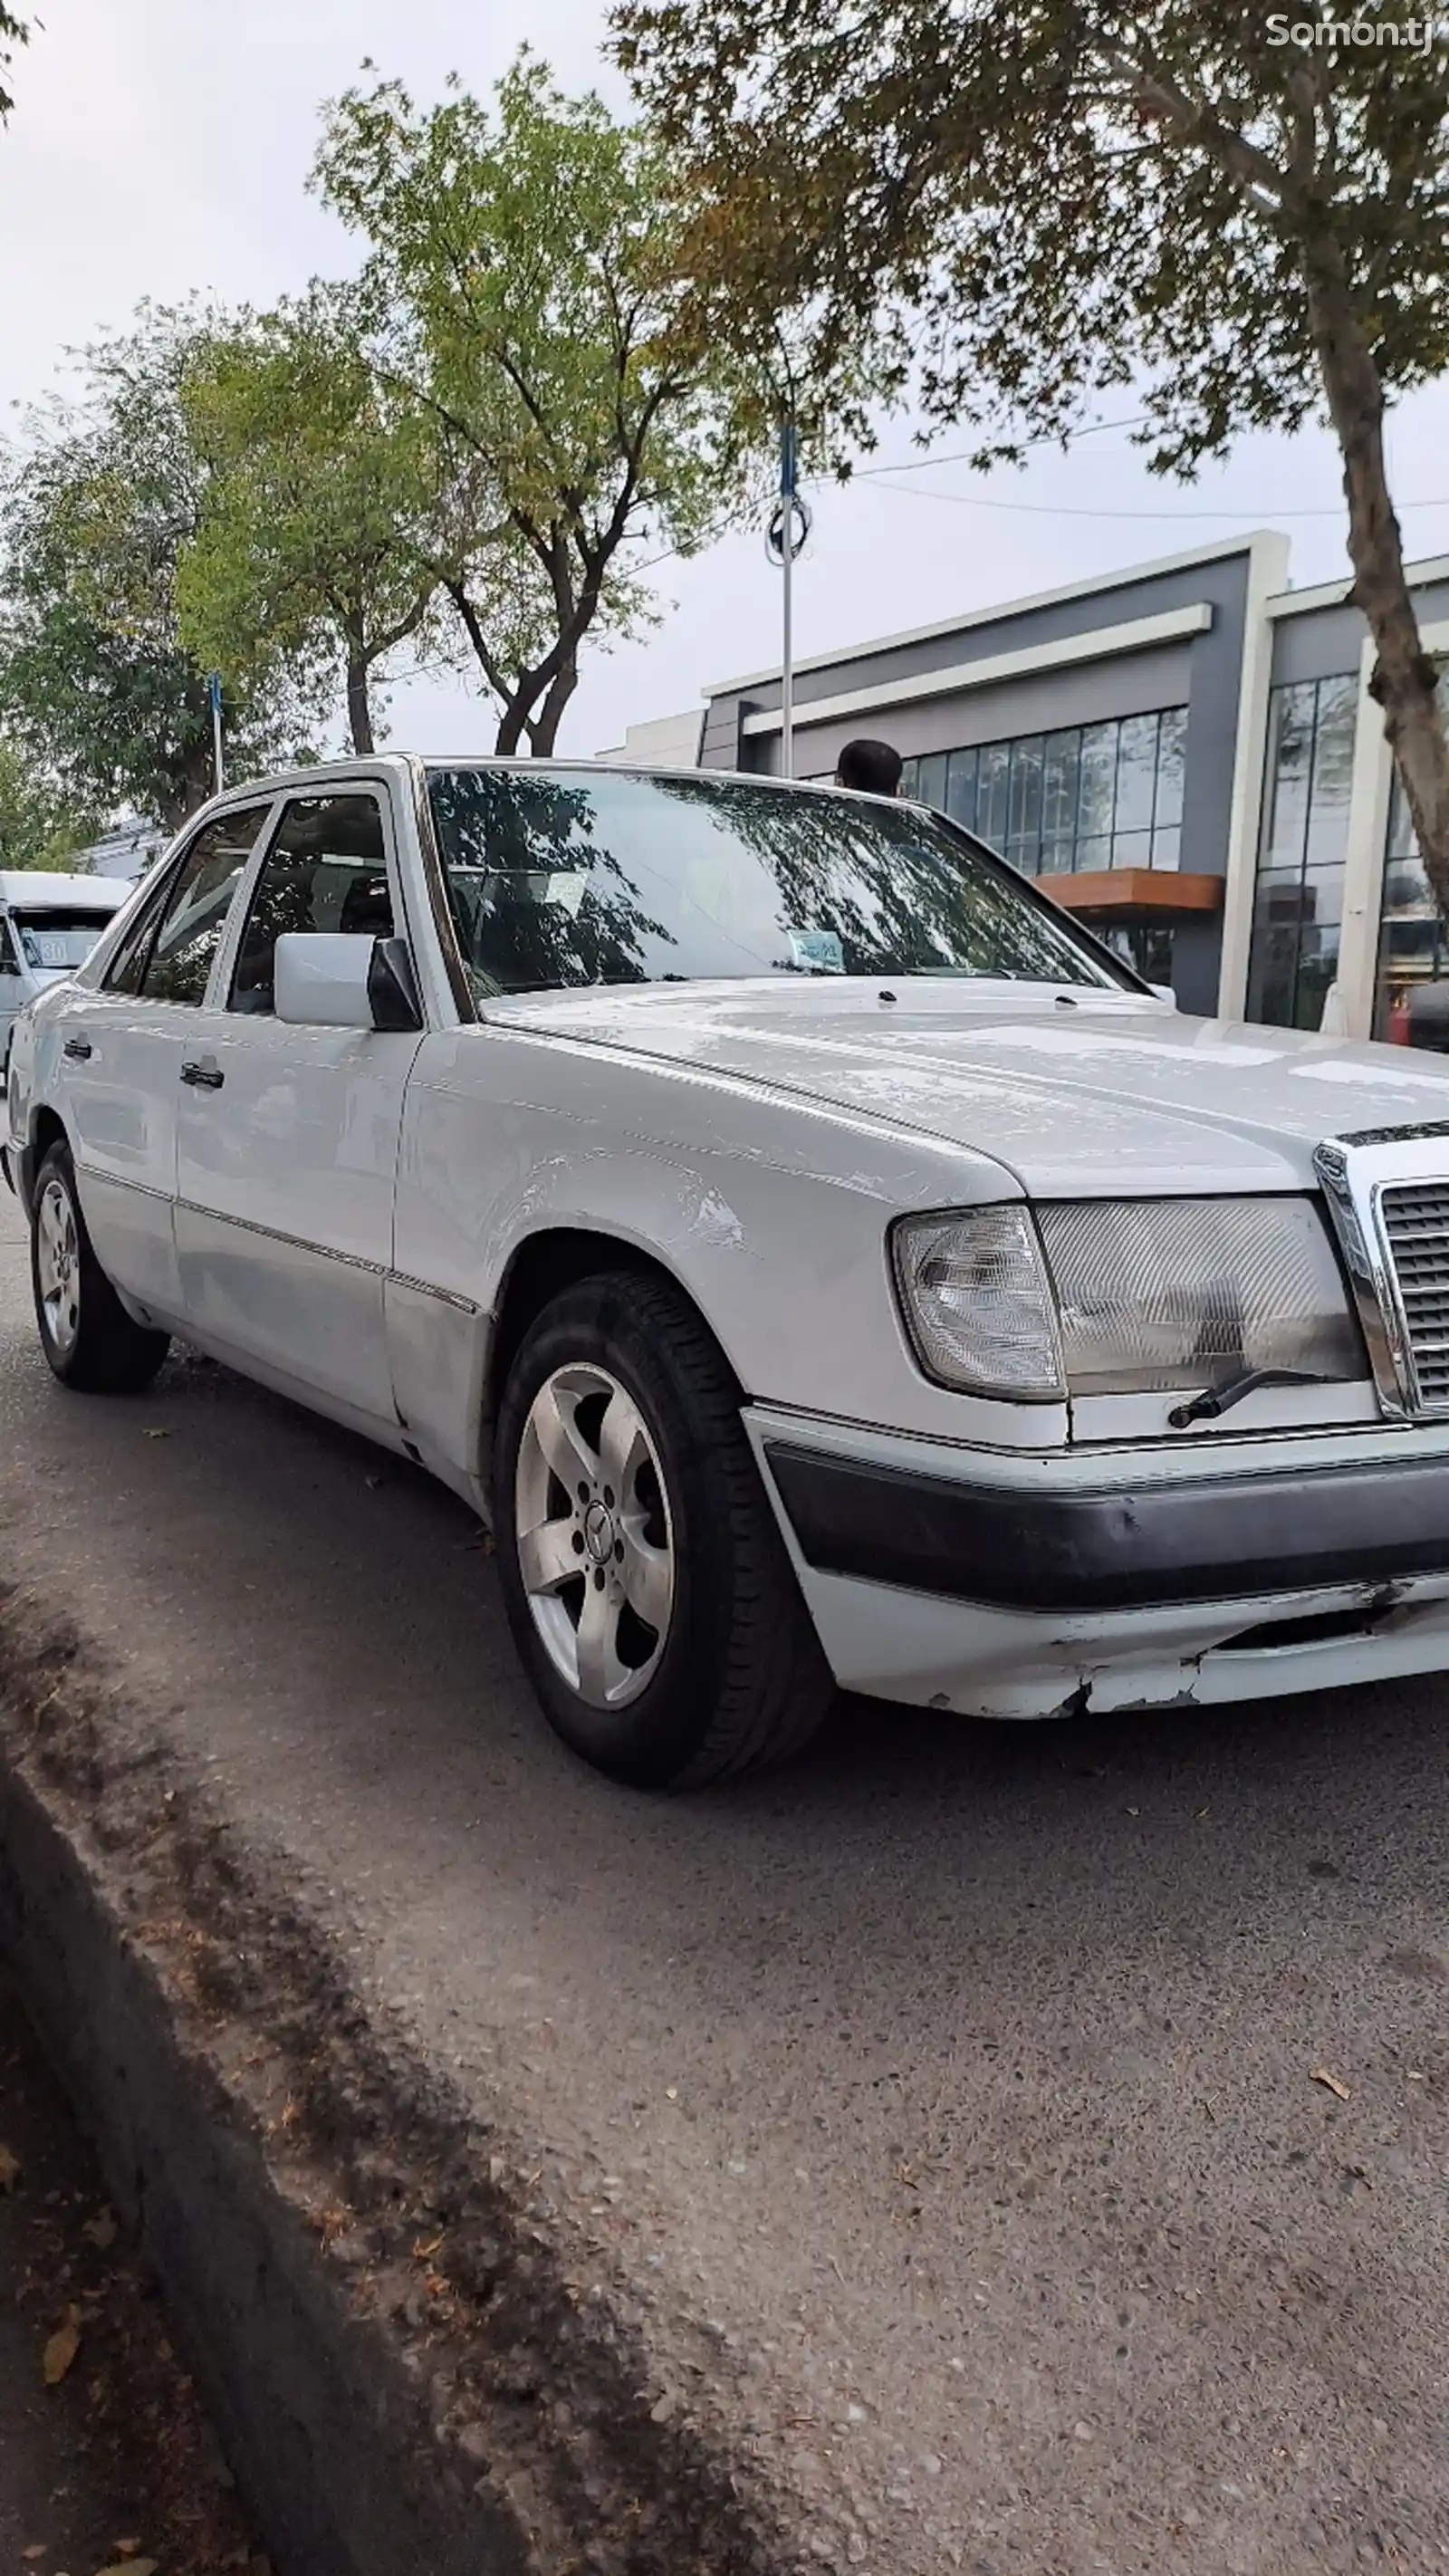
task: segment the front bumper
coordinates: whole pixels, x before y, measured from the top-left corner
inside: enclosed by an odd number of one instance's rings
[[[1048,1612],[1142,1608],[1363,1584],[1386,1586],[1424,1574],[1449,1574],[1449,1458],[1300,1467],[1164,1484],[1031,1491],[951,1480],[766,1442],[766,1459],[801,1553],[812,1568],[953,1599]]]
[[[1241,1698],[1449,1667],[1449,1437],[1379,1433],[1183,1444],[1119,1457],[1014,1458],[917,1443],[751,1408],[745,1418],[822,1645],[842,1687],[1001,1717]]]

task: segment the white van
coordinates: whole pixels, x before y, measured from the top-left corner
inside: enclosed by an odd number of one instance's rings
[[[125,879],[34,871],[0,872],[0,1084],[2,1080],[15,1016],[45,987],[74,972],[86,959],[108,922],[133,890]]]

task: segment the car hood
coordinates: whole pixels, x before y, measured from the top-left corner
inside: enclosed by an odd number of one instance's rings
[[[518,996],[488,1006],[488,1020],[747,1080],[991,1154],[1035,1196],[1302,1188],[1313,1185],[1312,1150],[1324,1136],[1449,1121],[1449,1060],[1406,1050],[1184,1016],[1152,997],[1004,983],[906,979],[888,987],[871,980],[629,986]]]

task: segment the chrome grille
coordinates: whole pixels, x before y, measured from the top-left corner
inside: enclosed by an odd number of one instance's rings
[[[1449,1413],[1449,1180],[1384,1185],[1380,1195],[1381,1218],[1399,1295],[1416,1386],[1418,1411]]]

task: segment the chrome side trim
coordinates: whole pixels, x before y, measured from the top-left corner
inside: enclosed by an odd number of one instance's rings
[[[77,1178],[90,1180],[102,1185],[121,1189],[169,1204],[171,1193],[154,1185],[84,1162],[76,1162]]]
[[[231,1226],[265,1240],[304,1252],[317,1259],[337,1263],[436,1300],[467,1315],[476,1316],[480,1311],[476,1303],[465,1296],[355,1254],[336,1249],[253,1220],[246,1219],[187,1200],[177,1200],[177,1207],[215,1223]]]
[[[387,1265],[347,1252],[324,1246],[306,1238],[194,1202],[177,1198],[177,1211],[203,1217],[214,1223],[233,1227],[260,1238],[381,1278],[388,1276]]]
[[[386,1274],[389,1284],[433,1299],[469,1316],[475,1316],[481,1311],[476,1302],[458,1293],[393,1269]]]

